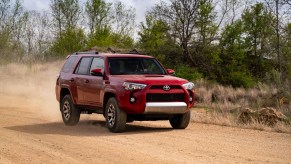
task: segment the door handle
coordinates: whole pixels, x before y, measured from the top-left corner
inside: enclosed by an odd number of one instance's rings
[[[89,80],[87,79],[86,78],[85,83],[89,83]]]
[[[76,80],[73,78],[72,78],[68,81],[73,82]]]

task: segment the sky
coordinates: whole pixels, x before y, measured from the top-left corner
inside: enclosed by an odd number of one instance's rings
[[[136,10],[136,23],[138,24],[143,21],[145,20],[145,15],[146,11],[155,5],[160,0],[118,0],[124,3],[125,5],[134,7]],[[23,0],[23,5],[24,5],[26,9],[31,10],[41,11],[45,10],[49,10],[49,8],[50,0]],[[106,0],[104,1],[113,3],[119,1],[117,0]],[[81,3],[85,3],[86,0],[80,0]]]

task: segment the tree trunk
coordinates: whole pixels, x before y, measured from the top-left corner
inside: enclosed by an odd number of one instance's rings
[[[280,74],[280,78],[282,78],[282,67],[281,69],[282,65],[281,61],[280,46],[280,41],[279,26],[279,0],[276,0],[276,49],[277,53],[278,67],[277,65],[278,69],[278,70]]]

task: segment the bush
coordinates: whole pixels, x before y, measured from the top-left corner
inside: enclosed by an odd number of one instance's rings
[[[83,30],[81,29],[68,29],[65,31],[63,31],[62,35],[58,38],[56,40],[53,44],[49,52],[55,56],[65,56],[71,53],[82,50],[84,48],[86,41],[86,37]]]
[[[202,74],[198,72],[195,68],[193,68],[186,66],[179,66],[175,68],[176,70],[176,76],[179,77],[186,79],[190,81],[197,80],[201,79],[203,76]]]
[[[281,85],[281,77],[280,72],[274,69],[272,69],[272,70],[266,73],[264,80],[264,82],[270,85],[274,85],[278,87],[282,86]]]
[[[246,74],[248,73],[240,72],[231,72],[228,77],[227,81],[226,82],[230,84],[234,87],[243,87],[248,88],[254,86],[256,84],[254,80],[251,75]]]

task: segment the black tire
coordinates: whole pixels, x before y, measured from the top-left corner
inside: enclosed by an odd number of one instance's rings
[[[81,113],[79,109],[75,106],[70,95],[65,95],[61,102],[60,109],[62,114],[62,118],[65,125],[72,126],[76,125],[79,121],[80,117],[80,113]]]
[[[174,117],[169,120],[171,125],[174,129],[183,129],[187,128],[188,124],[189,126],[190,120],[190,111],[187,112],[187,113],[174,116]]]
[[[127,118],[127,114],[122,110],[120,109],[118,104],[116,98],[113,97],[109,99],[106,105],[105,114],[106,124],[109,130],[112,132],[116,133],[125,131],[126,127]]]

